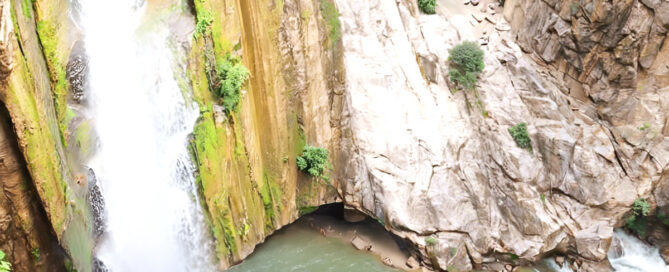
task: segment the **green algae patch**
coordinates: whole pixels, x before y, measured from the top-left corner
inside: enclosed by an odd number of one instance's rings
[[[23,15],[27,18],[32,18],[32,7],[33,1],[31,0],[21,0],[21,7]]]
[[[82,158],[85,158],[91,155],[92,151],[92,142],[91,135],[92,131],[91,128],[91,124],[89,120],[84,120],[75,128],[75,140],[76,144],[79,149]]]
[[[199,106],[201,115],[194,129],[191,142],[192,156],[198,170],[196,180],[212,235],[216,240],[217,256],[223,266],[238,262],[269,234],[296,219],[299,205],[315,207],[323,203],[319,198],[323,183],[314,182],[298,171],[293,159],[301,154],[306,142],[305,134],[300,127],[297,112],[301,112],[299,98],[289,91],[282,75],[285,64],[277,45],[278,41],[278,31],[284,16],[283,1],[194,0],[196,19],[196,29],[189,55],[186,73],[193,99]],[[240,61],[249,71],[249,79],[243,87],[247,92],[236,101],[223,108],[224,101],[216,95],[220,90],[223,79],[218,74],[218,66],[231,56],[240,56]],[[296,201],[297,192],[302,192],[303,200]],[[315,2],[312,11],[316,13],[319,3]]]
[[[339,20],[340,15],[335,6],[332,0],[320,0],[320,9],[322,17],[327,27],[328,31],[328,37],[332,45],[336,44],[340,39],[342,35],[341,32],[341,24]]]
[[[91,254],[93,247],[90,218],[84,189],[74,185],[69,163],[64,149],[66,125],[74,118],[74,111],[68,112],[66,102],[67,83],[63,59],[67,59],[69,47],[63,40],[68,37],[60,22],[69,19],[67,11],[68,7],[67,1],[56,0],[52,1],[30,0],[30,4],[15,5],[12,9],[12,17],[15,27],[14,54],[13,58],[15,66],[8,79],[7,88],[0,88],[0,98],[5,104],[10,114],[27,167],[49,221],[62,246],[72,258],[73,264],[79,271],[90,271]],[[16,16],[18,12],[25,12],[28,7],[32,18]]]
[[[60,50],[55,24],[49,21],[38,21],[36,26],[38,35],[41,43],[49,71],[52,84],[52,89],[55,108],[63,143],[65,143],[64,135],[66,135],[67,125],[66,121],[68,83],[66,76],[65,64],[59,59],[59,50]]]
[[[20,145],[39,194],[42,200],[48,216],[56,232],[61,234],[65,219],[65,190],[67,186],[64,180],[59,156],[53,138],[50,133],[44,108],[32,93],[35,88],[29,67],[19,50],[15,50],[15,63],[14,70],[9,78],[9,84],[2,94],[2,98],[9,111],[20,139]]]

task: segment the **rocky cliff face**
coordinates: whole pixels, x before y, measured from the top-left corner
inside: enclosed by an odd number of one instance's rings
[[[9,253],[9,259],[16,267],[17,271],[57,271],[73,265],[81,270],[90,270],[90,258],[93,245],[88,212],[86,189],[78,185],[75,180],[77,163],[69,159],[69,152],[74,149],[66,149],[66,141],[70,138],[65,118],[67,82],[59,71],[64,71],[66,61],[56,61],[60,58],[65,59],[69,56],[71,37],[63,33],[70,33],[67,1],[3,1],[0,27],[2,35],[2,86],[0,90],[0,100],[5,110],[2,115],[3,149],[2,160],[5,168],[0,179],[3,191],[3,221],[3,228],[9,227],[10,231],[0,241],[0,248]]]
[[[273,1],[191,0],[194,15],[170,19],[171,24],[192,26],[175,30],[176,51],[189,55],[180,64],[183,86],[200,106],[201,114],[192,136],[193,159],[199,171],[198,184],[214,238],[221,269],[240,261],[272,232],[296,219],[300,213],[320,204],[340,201],[382,221],[387,229],[413,242],[425,261],[441,269],[496,268],[502,262],[533,262],[553,252],[580,258],[584,269],[601,269],[613,233],[634,200],[642,196],[666,208],[669,191],[665,173],[667,166],[667,59],[665,1],[569,1],[507,0],[505,9],[484,2],[475,8],[440,0],[436,16],[420,13],[414,1],[293,0]],[[0,172],[5,198],[0,197],[1,228],[13,229],[8,237],[0,236],[0,246],[27,269],[61,261],[45,250],[55,235],[80,271],[89,271],[93,244],[85,187],[78,185],[78,173],[90,153],[73,132],[87,119],[80,109],[85,107],[85,55],[76,49],[78,34],[70,19],[67,1],[35,1],[32,6],[15,0],[10,11],[3,4],[0,28],[0,74],[5,79],[0,95],[9,115],[0,115],[1,125],[13,124],[13,132],[4,130],[0,142],[11,147],[15,137],[23,159],[15,147],[0,155],[12,171]],[[485,68],[475,92],[455,90],[448,80],[448,49],[463,40],[480,40],[486,53]],[[252,74],[238,112],[227,116],[212,92],[219,85],[215,67],[229,55],[239,55]],[[305,144],[329,148],[334,168],[329,185],[296,171],[295,160]],[[521,122],[528,124],[533,149],[519,149],[507,129]],[[30,263],[25,250],[37,246],[47,255],[43,263]],[[34,230],[51,227],[54,233],[41,237]],[[35,190],[16,190],[16,184],[34,184]],[[202,23],[207,30],[193,36],[193,27]],[[30,217],[35,227],[18,225]]]
[[[650,197],[666,170],[665,95],[657,76],[647,76],[658,61],[646,60],[661,41],[652,40],[666,33],[658,17],[639,15],[650,8],[634,1],[612,4],[605,1],[581,2],[570,23],[562,19],[558,3],[569,8],[568,1],[507,1],[504,12],[511,25],[501,18],[499,8],[484,5],[454,13],[444,0],[436,16],[421,14],[413,1],[357,1],[337,0],[341,15],[346,79],[342,149],[347,161],[339,170],[344,202],[381,219],[390,230],[413,241],[435,266],[444,269],[468,270],[478,267],[494,268],[494,262],[537,261],[548,253],[565,253],[585,260],[583,269],[594,269],[595,263],[605,259],[613,231],[636,197]],[[482,40],[486,54],[485,68],[477,86],[477,92],[456,92],[448,83],[448,49],[463,40]],[[531,151],[518,148],[507,129],[521,122],[528,123],[532,145]],[[543,59],[537,61],[521,50],[534,52]],[[434,237],[438,242],[428,245],[426,237]],[[518,46],[510,26],[518,35]],[[546,61],[555,62],[555,66],[545,66]]]
[[[338,40],[328,37],[326,24],[321,13],[322,1],[231,1],[205,0],[193,2],[197,21],[214,18],[207,30],[193,40],[186,69],[195,101],[200,105],[201,115],[193,134],[194,158],[199,170],[199,183],[216,242],[216,252],[222,269],[239,262],[253,251],[254,247],[277,229],[295,220],[299,214],[321,204],[337,201],[338,197],[333,187],[297,171],[294,159],[300,155],[305,144],[335,149],[339,109],[341,97],[333,94],[340,71],[335,57]],[[239,110],[227,116],[213,92],[220,84],[215,74],[217,65],[230,55],[240,56],[252,75],[245,88]]]
[[[11,261],[14,271],[57,271],[63,268],[64,257],[41,203],[28,173],[24,159],[20,152],[9,114],[5,105],[0,102],[0,249],[7,254],[7,260]],[[7,88],[7,80],[15,62],[12,58],[14,51],[12,39],[13,25],[11,21],[9,1],[1,1],[0,6],[0,58],[0,88]]]
[[[668,141],[667,118],[669,71],[667,64],[669,53],[667,41],[669,2],[659,1],[508,1],[503,14],[511,24],[523,50],[537,57],[538,62],[554,71],[553,76],[566,86],[564,92],[596,111],[599,121],[609,129],[616,156],[625,174],[634,184],[640,196],[649,199],[659,207],[658,214],[666,213],[669,196],[666,177]],[[651,238],[667,249],[666,242]]]

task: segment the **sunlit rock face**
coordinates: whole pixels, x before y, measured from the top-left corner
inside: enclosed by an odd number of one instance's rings
[[[544,64],[565,59],[568,54],[563,47],[526,55],[530,42],[547,40],[539,36],[556,31],[568,32],[577,27],[559,25],[550,6],[542,1],[507,1],[507,8],[513,8],[509,25],[499,9],[480,7],[454,12],[441,8],[436,16],[421,13],[412,1],[360,1],[336,0],[342,25],[346,87],[342,126],[342,148],[347,156],[345,167],[341,170],[341,189],[345,202],[381,219],[390,230],[412,240],[440,268],[473,269],[506,258],[535,261],[551,251],[563,252],[586,260],[599,261],[605,259],[613,231],[636,197],[649,197],[666,168],[666,142],[663,132],[666,117],[664,93],[658,87],[662,83],[652,79],[641,92],[631,88],[646,78],[636,56],[630,65],[613,54],[618,42],[610,46],[609,63],[606,58],[595,62],[589,50],[606,46],[597,42],[575,54],[590,74],[570,77],[565,66]],[[455,91],[448,81],[448,49],[464,40],[477,40],[484,43],[486,68],[479,78],[476,91]],[[600,16],[612,19],[609,39],[598,33],[599,41],[608,43],[632,27],[635,9],[612,9]],[[519,149],[507,129],[522,122],[528,123],[533,150]],[[634,70],[634,76],[612,76],[618,64],[624,66],[617,71]],[[591,93],[596,83],[605,80],[609,87]],[[540,20],[554,20],[553,28],[542,27]],[[438,238],[436,245],[425,245],[428,235]],[[489,17],[480,24],[471,13],[480,14]],[[598,269],[586,262],[583,269]],[[651,129],[638,129],[647,121]],[[606,91],[611,98],[602,100]]]

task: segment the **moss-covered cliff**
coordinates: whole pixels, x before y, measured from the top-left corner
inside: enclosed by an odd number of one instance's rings
[[[11,1],[10,17],[13,28],[13,33],[9,38],[12,50],[4,52],[11,55],[13,65],[5,87],[0,89],[0,99],[7,108],[12,123],[31,178],[44,210],[50,223],[47,233],[54,233],[70,256],[76,268],[85,271],[90,270],[91,251],[93,246],[91,236],[89,215],[85,188],[76,184],[73,164],[68,160],[64,144],[68,134],[65,122],[67,83],[64,78],[65,65],[73,40],[68,14],[68,1],[18,1]],[[51,249],[45,248],[40,251],[50,254]],[[52,267],[41,267],[49,271],[57,270]],[[67,266],[71,268],[70,259],[66,258]],[[36,257],[41,249],[35,249]],[[59,262],[63,270],[63,259]]]
[[[253,248],[275,230],[295,220],[300,210],[336,200],[334,187],[296,171],[295,160],[306,143],[333,148],[337,127],[335,123],[337,110],[330,107],[336,98],[331,91],[337,80],[335,51],[337,42],[328,40],[327,27],[321,16],[319,1],[231,1],[195,0],[193,4],[196,12],[197,24],[188,65],[189,76],[195,100],[200,104],[201,116],[194,131],[192,148],[199,171],[198,181],[216,242],[217,255],[223,268],[237,262],[252,252]],[[240,56],[251,76],[245,88],[239,109],[228,114],[220,106],[220,100],[211,92],[220,87],[215,68],[230,55]]]

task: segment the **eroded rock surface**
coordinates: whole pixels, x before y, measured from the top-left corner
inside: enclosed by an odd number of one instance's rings
[[[381,219],[390,230],[413,241],[437,267],[468,270],[501,260],[512,261],[516,255],[523,261],[536,261],[547,253],[556,251],[596,262],[605,259],[613,231],[636,198],[648,197],[666,169],[666,139],[662,133],[666,121],[664,91],[649,87],[638,92],[633,89],[641,80],[634,61],[618,60],[621,69],[602,66],[605,60],[594,61],[586,53],[598,48],[606,55],[628,36],[621,34],[628,22],[623,17],[633,18],[633,4],[607,9],[597,30],[611,29],[595,42],[587,27],[572,20],[572,25],[540,9],[542,1],[506,1],[508,5],[528,8],[524,24],[513,17],[511,26],[533,27],[517,29],[519,46],[499,12],[477,26],[469,14],[450,16],[421,14],[412,1],[366,1],[336,0],[342,25],[346,84],[341,147],[348,156],[340,172],[340,188],[346,203]],[[480,77],[476,92],[454,90],[448,83],[448,49],[464,40],[478,40],[483,32],[486,68]],[[574,54],[589,73],[567,80],[564,66],[547,68],[543,63],[569,57],[558,39],[531,36],[552,32],[538,27],[544,22],[530,21],[538,13],[536,20],[553,20],[556,33],[576,32],[582,48]],[[521,122],[528,123],[533,149],[519,149],[507,129]],[[538,40],[555,47],[536,52],[538,60],[523,52]],[[596,94],[601,98],[606,91],[612,95],[607,99],[590,99]],[[575,89],[582,84],[585,95],[579,95]],[[425,238],[432,236],[437,243],[426,244]],[[595,83],[605,81],[607,88],[598,88]],[[640,120],[647,120],[651,129],[646,130]],[[616,69],[625,73],[614,76]],[[591,71],[600,68],[599,75]]]

